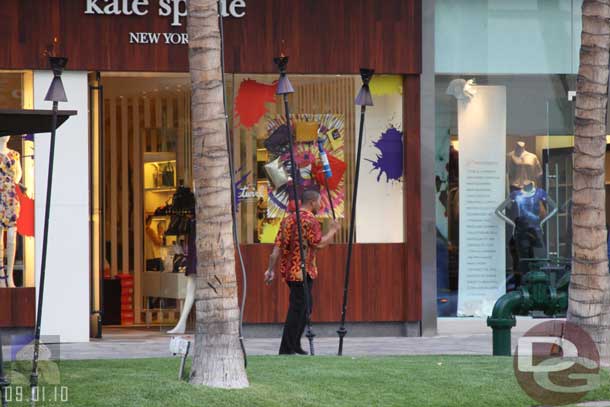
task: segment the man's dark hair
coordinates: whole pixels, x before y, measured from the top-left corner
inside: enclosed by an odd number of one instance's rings
[[[320,198],[320,194],[318,191],[314,190],[305,190],[302,196],[302,203],[303,205],[311,203],[316,201]]]

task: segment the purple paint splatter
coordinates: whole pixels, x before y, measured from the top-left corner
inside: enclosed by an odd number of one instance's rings
[[[239,193],[241,189],[247,186],[247,179],[251,173],[253,171],[249,171],[238,180],[235,183],[235,192],[234,190],[235,204],[236,210],[238,213],[241,201],[240,197],[240,193]],[[243,166],[242,165],[235,173],[235,175],[237,175],[243,170]]]
[[[380,182],[382,174],[386,174],[386,182],[392,181],[400,181],[403,174],[403,133],[391,126],[385,133],[382,133],[381,138],[372,144],[381,151],[377,156],[376,160],[365,159],[373,164],[373,170],[379,170],[377,182]]]

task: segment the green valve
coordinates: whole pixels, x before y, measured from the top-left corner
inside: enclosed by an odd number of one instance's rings
[[[544,312],[547,316],[552,317],[567,310],[567,293],[569,285],[569,273],[567,273],[554,285],[551,280],[549,273],[561,269],[557,267],[540,267],[540,269],[528,272],[524,279],[525,284],[516,290],[508,293],[499,298],[495,304],[491,315],[487,320],[487,326],[492,328],[493,336],[493,356],[511,356],[511,330],[516,324],[515,315],[527,315],[534,310]]]

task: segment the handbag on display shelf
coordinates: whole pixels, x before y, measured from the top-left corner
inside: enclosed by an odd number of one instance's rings
[[[147,259],[146,262],[146,271],[163,271],[163,262],[161,258],[154,258],[152,259]]]
[[[161,174],[162,181],[162,185],[165,186],[169,187],[174,186],[174,179],[175,171],[174,167],[170,162],[166,163],[163,170]]]
[[[289,151],[290,133],[289,128],[284,124],[279,127],[273,131],[271,135],[264,141],[264,146],[268,151],[274,155],[278,156],[283,154]]]
[[[177,236],[184,235],[188,234],[189,222],[188,217],[184,215],[180,214],[172,214],[170,220],[170,224],[165,234],[167,236]]]
[[[273,186],[277,189],[288,183],[290,179],[286,170],[283,166],[279,157],[264,166],[265,171],[267,175]]]
[[[174,211],[179,211],[183,212],[194,213],[195,209],[196,201],[193,192],[188,188],[181,185],[173,196],[171,206]]]
[[[187,256],[183,254],[177,254],[179,253],[173,255],[173,267],[172,272],[175,273],[186,272],[187,262]]]

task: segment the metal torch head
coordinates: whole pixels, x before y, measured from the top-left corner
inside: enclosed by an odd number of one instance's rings
[[[374,73],[373,69],[360,68],[360,72],[363,84],[355,100],[355,104],[361,106],[372,106],[374,105],[369,85]]]
[[[276,94],[279,95],[294,93],[294,89],[291,83],[286,74],[286,71],[289,58],[286,56],[282,56],[274,58],[274,62],[278,68],[280,75],[279,81],[277,87]]]
[[[67,63],[68,59],[64,57],[49,57],[49,61],[54,75],[54,77],[45,98],[46,101],[59,102],[68,102],[62,80],[61,79],[61,75]]]

